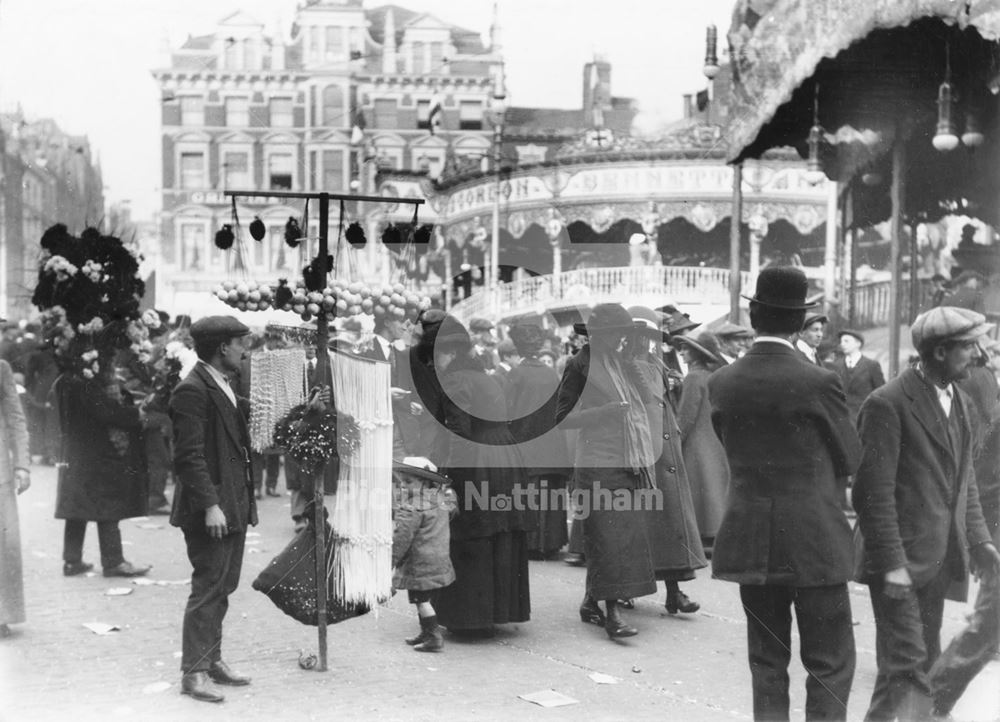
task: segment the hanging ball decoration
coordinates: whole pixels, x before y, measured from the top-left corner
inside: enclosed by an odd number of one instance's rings
[[[225,224],[216,232],[214,241],[216,246],[222,250],[228,250],[233,246],[235,239],[231,224]]]
[[[262,241],[266,234],[266,229],[265,225],[258,215],[254,219],[249,226],[249,232],[252,238],[257,241]]]
[[[290,217],[285,226],[284,240],[287,245],[293,249],[299,247],[303,235],[299,224],[296,218]]]
[[[420,244],[428,244],[430,241],[433,228],[432,224],[423,224],[415,233],[414,238],[414,242]]]
[[[382,233],[381,239],[384,244],[388,245],[401,243],[401,234],[399,228],[393,224],[389,224]]]
[[[345,237],[350,244],[355,247],[360,247],[365,245],[367,240],[362,226],[357,222],[352,222],[345,232]]]

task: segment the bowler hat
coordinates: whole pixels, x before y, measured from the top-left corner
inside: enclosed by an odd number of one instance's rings
[[[227,340],[233,338],[245,336],[251,333],[248,327],[232,316],[219,315],[204,317],[193,323],[190,328],[190,335],[195,342],[209,339]]]
[[[769,267],[760,272],[757,279],[756,290],[754,297],[742,296],[758,304],[774,308],[790,310],[806,310],[819,306],[817,302],[806,302],[806,297],[808,293],[808,279],[800,269],[792,267]]]
[[[689,347],[702,356],[708,361],[719,364],[725,363],[720,354],[717,338],[712,334],[708,332],[703,332],[695,336],[680,336],[675,339],[677,345]]]
[[[968,341],[977,339],[994,329],[994,324],[986,322],[986,318],[981,314],[967,309],[950,306],[939,306],[921,314],[914,320],[911,330],[913,346],[918,349],[930,342],[951,341]]]

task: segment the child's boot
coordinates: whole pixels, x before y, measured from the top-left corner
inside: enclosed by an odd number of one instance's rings
[[[421,630],[419,634],[415,636],[406,638],[405,643],[410,646],[415,646],[425,641],[427,637],[424,627],[424,618],[420,617],[419,619],[421,627]]]
[[[442,628],[438,625],[436,615],[428,617],[421,617],[420,620],[424,640],[414,645],[414,650],[422,652],[438,652],[442,650],[444,645],[442,632]]]

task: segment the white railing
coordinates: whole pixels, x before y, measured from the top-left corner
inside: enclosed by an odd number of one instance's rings
[[[559,274],[532,277],[501,285],[496,292],[482,291],[454,305],[450,311],[465,323],[475,317],[503,320],[522,315],[609,302],[655,306],[671,303],[678,305],[709,304],[724,305],[729,303],[729,270],[721,268],[662,266],[658,267],[625,267],[576,269]],[[741,277],[742,288],[749,288],[749,274],[742,272]]]

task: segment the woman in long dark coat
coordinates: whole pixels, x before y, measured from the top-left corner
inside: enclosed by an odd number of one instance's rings
[[[66,519],[64,539],[64,575],[73,576],[89,571],[92,566],[81,559],[87,522],[96,522],[104,577],[130,577],[145,574],[150,568],[134,565],[124,559],[119,520],[146,515],[148,508],[148,473],[141,435],[145,414],[125,397],[110,368],[108,372],[90,381],[64,373],[56,383],[58,410],[63,438],[63,453],[58,483],[55,518]]]
[[[566,505],[558,502],[558,495],[565,493],[569,462],[565,432],[554,427],[556,400],[559,378],[554,369],[543,362],[539,356],[545,338],[541,328],[535,325],[517,325],[510,330],[510,337],[523,361],[508,373],[505,386],[511,433],[517,441],[526,464],[524,471],[533,505],[525,512],[535,519],[531,526],[537,526],[537,531],[528,532],[528,554],[535,558],[546,559],[557,553],[568,541]]]
[[[664,582],[667,590],[665,606],[669,614],[697,612],[700,606],[680,590],[679,582],[693,580],[696,570],[707,566],[699,534],[691,491],[683,457],[681,435],[670,397],[670,370],[659,354],[663,338],[659,317],[650,309],[632,306],[629,310],[634,320],[644,324],[629,337],[627,350],[635,359],[652,395],[645,404],[656,455],[654,480],[661,497],[657,506],[646,511],[645,517],[655,578]]]
[[[453,482],[460,510],[451,523],[451,557],[457,578],[453,584],[441,590],[434,604],[441,624],[454,633],[492,635],[494,624],[529,621],[530,599],[526,534],[527,516],[511,504],[513,495],[524,488],[523,461],[507,425],[507,411],[502,389],[473,355],[468,331],[450,315],[435,329],[426,330],[421,343],[433,350],[433,368],[442,386],[441,406],[446,432],[438,434],[431,458]]]
[[[684,461],[688,473],[697,522],[703,545],[707,550],[712,547],[724,513],[730,475],[725,450],[718,438],[712,424],[707,384],[710,375],[725,363],[718,351],[718,343],[713,335],[704,333],[695,337],[680,337],[676,339],[689,370],[682,384],[677,417],[681,435]]]
[[[602,624],[611,639],[636,635],[638,631],[623,621],[617,600],[653,594],[657,591],[640,500],[652,490],[653,447],[646,415],[641,373],[632,359],[625,359],[619,350],[622,340],[634,326],[630,315],[619,304],[600,304],[593,309],[587,325],[591,343],[568,361],[560,384],[557,401],[557,421],[567,428],[579,428],[575,459],[575,493],[590,500],[583,524],[587,574],[587,592],[580,610],[582,621]],[[617,508],[608,508],[607,496],[615,496]],[[606,614],[602,613],[596,601],[604,599]]]

